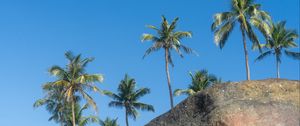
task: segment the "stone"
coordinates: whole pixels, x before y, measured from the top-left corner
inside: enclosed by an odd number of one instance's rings
[[[235,83],[237,82],[232,82],[221,84],[216,84],[209,88],[189,97],[180,103],[168,112],[154,119],[144,126],[299,126],[300,122],[300,81],[277,79],[266,79],[268,80],[246,81]]]

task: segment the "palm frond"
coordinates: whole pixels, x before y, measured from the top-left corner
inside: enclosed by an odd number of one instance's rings
[[[156,27],[152,25],[148,25],[145,27],[151,28],[149,29],[153,29],[156,30],[159,34],[161,32],[160,29],[159,29]]]
[[[234,27],[234,22],[229,21],[227,22],[222,26],[214,32],[214,38],[215,44],[221,48],[222,49],[225,45],[228,38]]]
[[[179,19],[179,17],[176,17],[172,22],[169,28],[169,31],[172,31],[176,29],[176,24]]]
[[[257,57],[255,61],[259,61],[272,54],[272,50],[270,50],[265,52],[264,52]]]
[[[148,88],[143,88],[136,90],[133,97],[131,97],[135,100],[137,100],[145,95],[150,93],[150,89]]]
[[[159,41],[159,38],[151,34],[148,34],[144,33],[141,38],[141,40],[142,42],[147,41],[151,41],[155,42]]]
[[[133,107],[132,110],[131,108],[128,112],[128,115],[134,119],[132,120],[136,120],[136,119],[139,114]]]
[[[71,61],[75,58],[74,54],[70,51],[68,51],[65,53],[65,57],[70,61]]]
[[[103,126],[118,126],[117,121],[118,118],[114,119],[111,119],[107,117],[104,121],[102,120],[100,120],[100,125]]]
[[[96,103],[91,96],[82,90],[78,91],[81,93],[83,97],[87,102],[88,104],[92,106],[95,111],[96,109],[96,113],[98,111]]]
[[[123,108],[124,106],[125,105],[121,102],[117,101],[111,101],[108,105],[110,106],[108,107],[112,107]]]
[[[151,105],[138,102],[134,102],[132,105],[137,109],[144,111],[150,111],[154,112],[155,111],[153,106]]]
[[[169,63],[173,68],[174,66],[174,65],[171,54],[170,50],[168,50],[168,59]]]
[[[248,37],[251,41],[251,43],[252,41],[254,46],[255,44],[258,48],[260,52],[262,51],[260,45],[261,45],[259,40],[258,39],[258,38],[252,28],[252,27],[249,22],[246,22],[248,30],[247,29],[246,33]]]
[[[106,90],[103,91],[104,95],[108,96],[115,100],[120,101],[122,101],[122,98],[119,96],[118,95]]]
[[[294,52],[286,50],[285,49],[285,54],[290,57],[297,60],[300,60],[300,53],[298,52]]]
[[[39,107],[45,104],[47,100],[45,99],[40,99],[36,101],[33,106],[34,108]]]
[[[192,37],[192,33],[189,31],[178,31],[174,33],[174,38],[178,39],[179,40],[185,38],[191,38]]]
[[[54,65],[56,66],[52,66],[49,70],[49,72],[50,74],[59,78],[63,78],[62,79],[66,77],[67,76],[67,72],[62,68],[58,66]]]
[[[259,31],[263,34],[266,39],[267,40],[271,34],[271,30],[270,25],[266,22],[262,20],[258,19],[260,18],[253,17],[250,19],[250,23],[258,29],[259,29]]]
[[[99,82],[102,83],[104,79],[103,75],[99,74],[82,74],[84,75],[80,75],[76,80],[76,82],[84,84],[89,83]]]
[[[151,53],[155,51],[159,51],[157,50],[161,49],[161,46],[157,46],[153,45],[153,46],[147,49],[143,57],[144,58],[150,54]]]
[[[228,20],[232,20],[234,14],[231,12],[225,12],[221,13],[218,13],[214,15],[214,22],[211,27],[211,30],[214,31],[221,25],[225,22],[230,21]]]

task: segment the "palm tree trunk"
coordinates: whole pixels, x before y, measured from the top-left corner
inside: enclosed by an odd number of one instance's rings
[[[279,67],[280,63],[278,57],[276,55],[276,61],[277,75],[277,79],[281,78],[280,77],[280,65]]]
[[[244,28],[243,30],[242,25],[241,27],[243,40],[244,51],[245,57],[246,71],[246,77],[249,82],[250,78],[250,70],[248,60],[248,54],[246,42],[246,38]]]
[[[60,120],[60,125],[63,126],[64,126],[64,124],[62,120]]]
[[[169,66],[168,68],[169,64],[169,60],[168,56],[169,54],[167,53],[169,53],[167,49],[165,49],[165,64],[167,79],[169,91],[170,99],[171,108],[173,108],[174,107],[173,102],[173,98],[171,85],[169,71]]]
[[[76,126],[75,113],[75,102],[73,97],[72,100],[72,120],[73,126]]]
[[[128,117],[128,112],[126,108],[125,110],[125,114],[126,122],[126,126],[129,126]]]

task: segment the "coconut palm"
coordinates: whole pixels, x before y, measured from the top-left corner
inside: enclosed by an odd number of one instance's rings
[[[75,56],[69,51],[64,54],[65,55],[69,62],[66,68],[58,67],[60,66],[53,66],[50,68],[49,73],[57,78],[57,80],[52,83],[50,83],[46,86],[52,87],[50,86],[58,86],[60,85],[64,87],[64,91],[63,92],[64,96],[67,101],[67,102],[71,103],[72,113],[72,120],[73,126],[76,126],[76,118],[75,114],[76,96],[79,96],[84,98],[90,106],[91,105],[97,112],[97,107],[95,102],[91,96],[87,93],[88,90],[92,90],[96,92],[101,92],[99,88],[93,83],[98,82],[102,82],[103,80],[103,76],[99,74],[90,74],[86,73],[85,69],[88,63],[93,62],[93,58],[88,58],[82,59],[80,54],[76,56]]]
[[[104,120],[100,120],[100,125],[103,126],[119,126],[117,123],[117,119],[113,119],[107,118],[103,121]]]
[[[188,87],[188,89],[177,89],[174,91],[174,95],[177,96],[183,94],[190,95],[188,96],[193,95],[198,92],[203,90],[212,85],[212,84],[219,83],[222,81],[215,76],[216,75],[210,74],[209,74],[207,70],[203,70],[199,71],[196,71],[194,74],[190,72],[189,74],[192,80],[191,84]]]
[[[242,36],[243,40],[243,44],[245,59],[246,70],[247,80],[250,80],[250,70],[248,60],[248,54],[246,40],[246,34],[253,44],[254,45],[259,45],[259,41],[253,30],[252,25],[250,20],[253,18],[260,21],[260,22],[264,22],[270,20],[270,16],[264,11],[260,10],[260,4],[254,4],[253,0],[232,0],[231,7],[231,11],[226,12],[218,13],[214,15],[214,21],[211,27],[212,31],[214,31],[214,40],[216,44],[217,45],[222,49],[225,45],[230,34],[233,31],[235,24],[239,23]],[[260,28],[257,29],[261,30]]]
[[[114,107],[125,108],[125,114],[126,122],[126,126],[129,126],[128,120],[128,116],[132,117],[135,121],[138,115],[137,109],[139,110],[146,111],[150,111],[154,112],[154,107],[151,105],[140,102],[138,100],[145,95],[150,93],[150,89],[146,88],[144,88],[136,89],[136,83],[134,79],[129,77],[127,74],[126,74],[124,79],[122,80],[121,81],[118,88],[118,93],[116,94],[109,91],[105,91],[105,94],[113,99],[109,104],[110,107]]]
[[[267,34],[265,35],[269,37],[265,40],[267,40],[267,43],[265,45],[261,45],[268,51],[266,51],[259,56],[257,57],[256,61],[261,60],[268,56],[273,55],[274,55],[276,60],[277,78],[280,78],[280,68],[281,58],[283,53],[292,58],[300,60],[300,53],[298,52],[294,52],[287,50],[290,48],[297,47],[297,45],[295,41],[298,37],[296,30],[294,30],[286,29],[285,26],[286,22],[284,21],[277,23],[271,23],[268,27],[264,28],[266,29],[266,33],[270,33],[269,35]],[[267,26],[268,26],[269,25],[264,25]]]
[[[33,106],[35,107],[46,106],[47,112],[48,110],[51,114],[51,118],[50,116],[49,121],[53,120],[57,123],[60,123],[61,126],[65,126],[64,125],[67,120],[66,116],[68,112],[67,106],[68,107],[67,103],[62,93],[64,88],[61,86],[53,86],[51,87],[43,86],[43,90],[47,93],[45,97],[36,101]],[[48,85],[50,84],[45,84]],[[51,83],[50,81],[49,83]]]
[[[149,48],[147,49],[143,58],[153,52],[158,50],[163,49],[165,53],[165,69],[167,77],[168,89],[169,89],[170,103],[172,109],[173,107],[173,100],[171,84],[170,79],[169,69],[169,65],[170,63],[173,67],[174,65],[172,61],[171,52],[173,50],[175,50],[182,58],[183,56],[182,51],[189,54],[194,52],[193,51],[192,49],[182,44],[181,41],[184,38],[190,37],[192,36],[191,32],[183,31],[176,31],[176,24],[179,18],[175,18],[170,25],[167,20],[163,15],[162,18],[161,28],[158,28],[154,26],[150,25],[147,27],[156,31],[158,35],[148,34],[143,34],[142,37],[142,42],[145,41],[152,41],[153,45]]]
[[[83,111],[87,109],[88,109],[89,105],[89,104],[82,105],[84,106],[80,108],[80,106],[77,102],[77,104],[75,104],[75,116],[76,124],[79,126],[86,126],[91,123],[100,123],[100,121],[98,117],[96,116],[91,116],[93,115],[87,116],[83,116]],[[73,112],[69,111],[68,121],[67,121],[65,126],[71,126],[73,124],[72,119],[72,113]]]

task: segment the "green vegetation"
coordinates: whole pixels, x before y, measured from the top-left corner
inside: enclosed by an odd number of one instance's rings
[[[91,123],[99,123],[99,120],[97,116],[83,116],[83,111],[87,109],[89,106],[89,104],[85,104],[81,109],[79,104],[76,104],[75,107],[75,116],[76,124],[79,126],[86,126]],[[73,124],[72,119],[73,121],[72,116],[72,112],[69,112],[69,115],[67,119],[68,119],[66,125],[67,126],[71,126]]]
[[[64,68],[57,66],[53,66],[49,69],[49,73],[57,78],[57,80],[53,82],[46,83],[43,87],[46,92],[47,90],[47,95],[45,99],[36,102],[35,106],[39,106],[45,104],[50,107],[48,110],[49,112],[54,114],[55,120],[59,120],[66,121],[65,115],[64,111],[68,109],[67,107],[71,104],[72,118],[72,126],[76,126],[76,116],[75,107],[76,105],[82,97],[86,100],[88,104],[92,106],[97,111],[97,106],[95,102],[91,96],[85,90],[92,90],[96,92],[101,92],[99,88],[93,84],[96,82],[103,82],[103,76],[99,74],[90,74],[86,73],[85,68],[88,64],[93,61],[93,58],[89,58],[81,59],[81,55],[74,56],[71,52],[65,52],[65,56],[69,62],[66,68]],[[51,109],[53,103],[57,105]]]
[[[136,89],[136,84],[135,79],[131,78],[126,74],[124,79],[120,83],[117,89],[117,94],[110,91],[101,91],[94,83],[102,83],[104,77],[100,74],[90,74],[86,72],[86,66],[95,59],[93,58],[84,58],[80,55],[73,55],[70,51],[65,53],[65,56],[68,61],[67,67],[52,66],[49,70],[50,75],[54,76],[57,80],[48,82],[42,86],[42,90],[45,92],[45,96],[34,103],[34,108],[44,106],[51,115],[48,121],[53,121],[63,126],[86,126],[92,123],[96,123],[102,126],[118,126],[117,121],[118,118],[114,119],[107,118],[104,120],[100,120],[97,115],[84,116],[83,112],[91,106],[97,113],[97,105],[93,98],[89,95],[89,91],[93,91],[99,93],[104,94],[112,99],[108,105],[111,107],[124,108],[125,112],[126,126],[129,126],[128,117],[132,117],[135,121],[138,115],[138,110],[154,112],[154,106],[140,102],[140,98],[150,93],[150,88],[142,88]],[[261,4],[256,4],[251,0],[232,0],[231,5],[231,10],[227,12],[218,13],[214,15],[214,21],[210,29],[214,32],[214,42],[222,49],[225,45],[230,34],[238,23],[242,34],[247,80],[250,80],[250,71],[246,38],[247,36],[252,43],[252,49],[258,49],[261,53],[255,61],[259,61],[270,55],[274,55],[276,59],[277,78],[280,78],[280,69],[281,58],[284,54],[295,59],[300,60],[300,53],[287,50],[290,48],[297,47],[295,40],[299,37],[295,30],[290,30],[285,27],[286,22],[273,23],[268,13],[264,11],[260,10]],[[174,108],[173,98],[173,92],[170,79],[169,66],[175,67],[171,55],[173,49],[182,58],[184,53],[191,54],[195,52],[190,48],[182,44],[182,39],[192,37],[192,33],[188,31],[177,31],[176,27],[179,17],[175,18],[170,24],[163,15],[161,25],[159,28],[149,25],[147,27],[154,30],[156,34],[143,34],[141,38],[142,42],[147,41],[153,42],[151,47],[147,49],[143,57],[144,58],[153,52],[160,50],[164,50],[165,65],[165,69],[170,100],[170,107]],[[191,82],[186,89],[175,89],[174,94],[176,96],[184,94],[189,96],[208,88],[213,84],[222,83],[221,79],[218,79],[214,74],[209,74],[207,70],[201,70],[194,73],[190,72]],[[267,43],[261,44],[253,29],[257,28],[262,34]],[[81,106],[82,100],[84,98],[83,106]]]
[[[104,120],[100,120],[100,126],[119,126],[117,123],[117,119],[113,119],[107,118],[103,121]]]
[[[214,22],[211,27],[212,31],[214,31],[214,39],[216,44],[222,49],[225,45],[230,34],[233,30],[234,26],[238,23],[240,25],[240,29],[242,33],[244,50],[245,58],[246,70],[247,80],[250,80],[250,72],[248,54],[246,42],[246,34],[253,43],[253,45],[259,45],[260,43],[257,36],[255,34],[251,25],[252,24],[251,20],[256,20],[260,22],[264,22],[270,20],[270,16],[264,11],[260,10],[261,5],[259,4],[255,4],[254,5],[253,0],[232,0],[231,7],[231,11],[227,12],[218,13],[214,15]],[[261,30],[260,27],[259,30]]]
[[[157,51],[161,49],[163,49],[165,53],[165,69],[167,77],[167,81],[169,90],[170,102],[171,108],[173,108],[174,107],[172,91],[171,82],[170,83],[169,65],[170,63],[173,67],[174,66],[171,55],[171,50],[175,50],[182,58],[183,56],[182,51],[189,54],[194,52],[193,51],[192,49],[186,46],[181,43],[181,39],[188,37],[192,37],[192,33],[191,32],[183,31],[175,31],[176,27],[176,24],[179,19],[180,18],[175,18],[170,25],[167,20],[164,16],[162,16],[162,20],[161,27],[160,29],[154,26],[148,24],[148,28],[150,28],[156,31],[157,32],[157,36],[150,34],[143,34],[142,39],[142,41],[151,41],[154,43],[153,44],[150,48],[146,50],[144,57],[155,51]]]
[[[154,107],[151,105],[140,102],[138,100],[145,95],[150,93],[150,89],[146,88],[144,88],[136,89],[136,83],[134,79],[129,77],[127,74],[126,74],[124,79],[122,80],[121,81],[118,88],[118,93],[116,94],[109,91],[105,91],[105,94],[113,99],[114,100],[109,103],[110,108],[111,107],[125,108],[126,126],[129,126],[128,117],[129,116],[136,120],[136,119],[138,115],[137,109],[140,110],[146,111],[150,111],[154,112]]]
[[[298,47],[295,41],[298,37],[298,35],[296,31],[287,29],[285,27],[286,22],[284,21],[281,22],[277,23],[271,23],[270,25],[266,24],[263,25],[265,30],[265,36],[267,36],[267,40],[266,38],[267,43],[261,46],[264,47],[265,47],[266,51],[264,52],[259,56],[258,56],[256,60],[261,60],[270,55],[274,55],[276,60],[276,66],[277,74],[277,78],[280,78],[280,67],[281,59],[283,52],[288,56],[292,58],[300,60],[300,53],[298,52],[294,52],[287,50],[290,48]],[[256,25],[260,25],[262,24],[258,24]]]
[[[216,77],[215,75],[211,74],[209,74],[207,70],[203,70],[199,71],[196,71],[194,74],[190,72],[189,74],[192,80],[191,84],[188,87],[188,89],[177,89],[174,91],[174,95],[177,96],[182,94],[189,95],[189,96],[192,95],[196,94],[196,93],[201,91],[216,83],[221,83],[221,80]]]
[[[61,126],[64,126],[68,119],[67,120],[69,111],[70,113],[70,108],[64,97],[64,96],[62,93],[64,88],[60,85],[56,85],[50,86],[48,86],[54,82],[48,82],[47,84],[43,85],[43,91],[47,93],[45,97],[42,99],[37,100],[34,104],[34,107],[46,106],[47,112],[48,110],[51,115],[51,117],[47,120],[52,121],[53,119],[56,123],[60,123]]]

